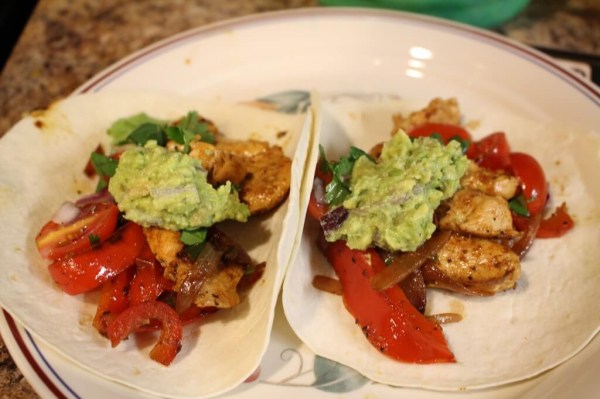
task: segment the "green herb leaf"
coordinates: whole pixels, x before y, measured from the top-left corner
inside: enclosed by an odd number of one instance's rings
[[[90,160],[97,174],[101,176],[112,177],[115,173],[116,169],[118,165],[118,160],[111,158],[97,152],[91,152]]]
[[[108,185],[108,179],[114,175],[118,164],[118,160],[111,158],[97,152],[92,152],[90,157],[90,161],[96,172],[100,176],[96,188],[96,192],[99,192],[105,189]]]
[[[440,133],[432,133],[432,134],[428,136],[428,137],[436,140],[443,144],[445,144],[442,136]]]
[[[178,122],[177,127],[181,128],[184,131],[186,131],[185,135],[191,135],[191,139],[198,135],[200,136],[201,141],[209,143],[214,144],[215,140],[214,135],[209,131],[207,122],[200,122],[197,111],[190,111],[187,115]]]
[[[132,132],[128,135],[127,141],[135,144],[141,146],[145,145],[148,141],[152,140],[156,141],[158,145],[163,146],[166,144],[166,135],[164,130],[162,126],[158,124],[149,122],[143,124],[139,126]]]
[[[161,125],[165,124],[167,122],[149,116],[143,112],[129,117],[122,118],[113,123],[107,131],[108,135],[112,137],[113,143],[118,145],[125,143],[132,132],[144,123],[151,123]]]
[[[454,136],[450,139],[459,142],[460,146],[461,146],[462,152],[464,155],[466,153],[471,143],[469,140],[462,139],[460,136],[456,135],[457,136]]]
[[[365,155],[370,161],[375,162],[375,160],[367,153],[360,149],[355,147],[351,147],[347,156],[340,158],[338,162],[333,162],[327,161],[323,147],[320,145],[320,152],[322,160],[322,167],[332,172],[332,181],[325,187],[325,200],[328,205],[340,205],[351,193],[349,182],[350,176],[356,160]]]
[[[183,153],[189,153],[190,149],[190,142],[194,139],[196,135],[190,131],[182,128],[178,126],[169,126],[165,128],[165,131],[167,138],[184,145]]]
[[[100,238],[99,236],[94,234],[91,234],[87,236],[92,247],[98,245],[100,242]]]
[[[186,245],[191,246],[196,245],[202,243],[206,240],[207,232],[207,228],[201,228],[194,230],[182,230],[180,240]]]
[[[523,194],[521,194],[509,200],[509,205],[510,209],[518,215],[528,217],[530,216],[529,212],[527,207],[526,200]]]

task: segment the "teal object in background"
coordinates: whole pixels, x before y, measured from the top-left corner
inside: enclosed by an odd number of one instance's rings
[[[367,7],[393,9],[426,14],[453,20],[484,28],[494,28],[513,18],[528,4],[530,0],[321,0],[321,5],[330,6]]]

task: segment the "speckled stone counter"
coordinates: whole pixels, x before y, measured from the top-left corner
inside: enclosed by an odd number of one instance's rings
[[[91,77],[124,56],[147,45],[181,31],[225,19],[260,12],[318,5],[318,0],[158,0],[151,1],[90,0],[41,0],[0,76],[0,137],[26,112],[44,107],[54,100],[66,96]],[[526,10],[514,19],[497,30],[526,43],[546,48],[555,48],[600,56],[600,2],[596,0],[533,0]],[[0,398],[33,398],[38,397],[16,367],[4,344],[0,338]]]

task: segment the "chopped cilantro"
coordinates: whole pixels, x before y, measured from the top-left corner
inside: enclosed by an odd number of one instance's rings
[[[92,247],[98,245],[100,242],[100,238],[99,236],[94,234],[89,234],[88,237],[90,244]]]
[[[462,152],[464,155],[467,151],[471,143],[470,140],[466,139],[462,139],[460,136],[456,135],[451,138],[451,140],[457,141],[460,145],[462,150]]]
[[[142,125],[148,123],[162,125],[167,122],[151,117],[144,113],[140,113],[129,117],[122,118],[113,123],[107,131],[108,135],[112,137],[113,143],[118,145],[127,142],[132,132]]]
[[[156,141],[159,146],[164,146],[166,142],[166,135],[162,126],[154,123],[149,122],[141,125],[131,132],[127,138],[127,142],[133,143],[139,146],[145,145],[148,141],[152,140]]]
[[[363,156],[367,156],[372,162],[376,162],[369,154],[360,149],[355,147],[351,147],[348,155],[340,158],[338,162],[333,162],[327,161],[323,147],[319,147],[322,162],[321,164],[325,171],[330,171],[332,174],[332,181],[325,187],[325,201],[330,205],[340,205],[350,193],[349,179],[356,160]]]
[[[206,142],[213,144],[215,141],[213,134],[209,131],[207,123],[199,121],[199,117],[197,111],[190,111],[186,116],[180,120],[177,126],[185,132],[184,136],[187,135],[191,135],[192,139],[196,135],[200,135],[201,141]]]
[[[168,140],[172,140],[184,146],[183,152],[188,153],[190,149],[189,143],[198,137],[202,141],[212,143],[216,142],[214,136],[210,131],[206,122],[200,121],[197,111],[189,111],[187,115],[178,121],[177,125],[171,126],[167,122],[149,116],[143,113],[135,115],[131,117],[121,119],[114,123],[108,130],[108,134],[113,137],[113,141],[117,144],[133,143],[139,146],[145,145],[148,141],[152,140],[156,141],[158,145],[164,146]]]
[[[189,131],[178,126],[167,126],[165,129],[166,137],[180,144],[184,144],[183,152],[187,154],[190,150],[190,143],[197,135]]]
[[[99,180],[96,189],[97,193],[107,187],[108,178],[112,177],[115,173],[116,169],[118,165],[118,160],[106,156],[98,152],[92,152],[90,157],[90,161],[96,172],[99,176]]]
[[[207,235],[207,228],[199,228],[195,230],[183,230],[181,233],[180,239],[185,245],[184,252],[193,260],[197,259],[202,250],[203,250]]]
[[[202,243],[206,240],[207,232],[207,228],[199,228],[195,230],[182,230],[180,240],[185,244],[189,246],[196,245]]]
[[[519,195],[513,198],[509,201],[509,205],[510,209],[518,215],[528,217],[530,216],[529,212],[527,207],[526,200],[523,194],[519,194]]]

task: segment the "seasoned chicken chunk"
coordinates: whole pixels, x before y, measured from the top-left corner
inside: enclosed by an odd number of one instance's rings
[[[514,253],[499,243],[486,239],[467,237],[457,234],[453,234],[437,254],[436,259],[422,268],[423,277],[427,285],[431,287],[443,288],[474,295],[492,295],[497,292],[514,288],[519,277],[521,268],[518,256]]]
[[[268,142],[253,140],[236,142],[219,142],[216,146],[218,150],[231,154],[241,161],[248,173],[241,184],[240,199],[247,204],[252,214],[260,214],[274,208],[286,198],[288,193],[291,179],[291,161],[283,152],[280,146],[271,146]]]
[[[208,180],[213,184],[223,184],[229,181],[235,184],[241,184],[248,174],[248,171],[244,163],[244,158],[228,152],[220,150],[217,145],[199,141],[190,144],[191,149],[189,155],[201,161],[204,168],[208,173]]]
[[[490,195],[498,195],[507,200],[513,198],[516,194],[519,183],[517,178],[508,174],[502,170],[492,170],[480,167],[470,160],[468,169],[461,179],[461,185],[463,188],[480,191]]]
[[[421,110],[411,113],[406,117],[400,114],[393,114],[393,128],[392,135],[401,129],[408,132],[417,126],[427,123],[440,123],[456,125],[460,125],[461,117],[457,100],[454,97],[447,100],[436,98],[431,100],[427,107]]]
[[[439,227],[444,230],[449,230],[475,236],[484,237],[512,238],[520,235],[513,227],[512,216],[507,201],[503,198],[499,196],[486,194],[482,192],[469,189],[461,189],[453,196],[449,202],[449,208],[446,213],[439,222]]]
[[[228,242],[222,243],[226,240],[221,237],[222,233],[211,231],[207,240],[218,251],[223,255],[220,262],[210,269],[198,270],[198,265],[183,251],[184,245],[180,239],[180,232],[154,227],[143,229],[151,250],[165,269],[165,277],[175,282],[174,291],[180,292],[189,288],[191,274],[201,282],[197,289],[194,302],[199,307],[231,308],[239,303],[239,296],[237,290],[237,286],[244,274],[245,268],[251,260],[244,253],[238,253],[239,247],[230,247]],[[235,248],[236,258],[227,258],[228,248]]]
[[[213,145],[205,143],[193,143],[191,147],[190,156],[200,160],[205,168],[209,173],[209,178],[212,183],[219,184],[228,180],[240,185],[240,199],[247,204],[252,215],[266,212],[276,207],[288,196],[291,178],[291,161],[283,152],[280,146],[273,146],[266,142],[255,140],[247,141],[223,141]]]

